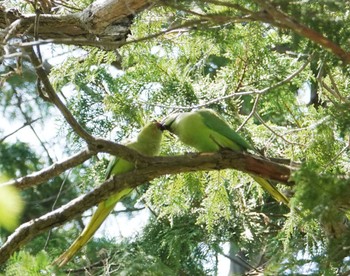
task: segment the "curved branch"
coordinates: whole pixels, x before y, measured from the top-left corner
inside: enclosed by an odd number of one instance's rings
[[[23,245],[41,233],[63,224],[67,221],[72,219],[100,202],[106,199],[112,194],[122,190],[128,187],[133,188],[163,175],[197,171],[217,170],[231,168],[261,176],[284,183],[288,185],[293,185],[293,182],[289,180],[291,173],[291,169],[268,160],[248,154],[229,151],[224,151],[213,153],[187,154],[182,156],[160,157],[144,157],[145,162],[139,164],[136,170],[110,178],[101,185],[90,192],[71,201],[67,204],[38,218],[25,223],[20,226],[9,236],[7,240],[0,249],[0,264],[6,262],[11,255]]]
[[[47,74],[41,62],[32,48],[30,47],[25,49],[28,53],[32,63],[38,76],[38,77],[43,84],[45,91],[48,95],[48,97],[53,104],[57,107],[64,117],[65,119],[73,129],[78,136],[82,138],[87,142],[92,142],[96,139],[91,135],[81,126],[61,100],[56,92],[52,86]]]
[[[278,27],[287,28],[291,30],[297,34],[301,36],[309,39],[315,43],[325,48],[331,52],[345,63],[348,64],[350,63],[350,52],[346,51],[334,42],[326,37],[322,34],[298,22],[293,18],[289,16],[272,5],[270,1],[262,0],[254,0],[257,4],[261,6],[268,14],[271,18],[265,21],[269,23]],[[260,18],[261,22],[265,19]]]
[[[72,128],[78,136],[85,140],[88,145],[88,148],[96,152],[106,152],[115,155],[132,162],[141,161],[143,160],[143,156],[134,150],[128,148],[122,145],[114,143],[110,141],[102,139],[96,138],[86,131],[78,122],[69,110],[61,100],[54,89],[42,64],[38,58],[32,47],[29,47],[27,51],[34,66],[37,74],[39,78],[42,82],[44,86],[50,100],[59,110],[67,122]]]
[[[10,186],[10,185],[22,190],[32,187],[45,182],[54,177],[59,175],[65,171],[74,167],[81,164],[97,153],[88,149],[87,149],[83,151],[76,154],[61,162],[57,162],[46,168],[42,170],[26,176],[13,180],[0,184],[0,187],[5,186]]]
[[[58,176],[65,171],[74,167],[81,164],[95,155],[100,152],[108,153],[112,155],[122,157],[122,158],[135,163],[145,163],[149,162],[148,157],[144,156],[136,151],[125,146],[108,140],[100,139],[95,139],[93,143],[89,145],[86,149],[70,157],[63,161],[57,162],[48,167],[36,172],[17,179],[13,180],[0,184],[0,187],[10,185],[15,187],[21,190],[29,188],[43,183],[54,177]]]

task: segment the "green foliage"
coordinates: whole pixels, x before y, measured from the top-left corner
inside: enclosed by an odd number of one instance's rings
[[[152,218],[144,229],[135,237],[121,240],[93,239],[68,266],[77,270],[103,260],[101,265],[89,267],[88,272],[95,275],[111,273],[123,275],[216,275],[223,243],[230,243],[241,250],[250,265],[260,254],[268,264],[263,272],[273,275],[333,275],[349,272],[349,232],[345,221],[349,218],[349,96],[349,67],[344,66],[329,50],[286,28],[253,19],[255,11],[264,19],[272,20],[255,1],[243,0],[217,1],[178,1],[166,1],[135,16],[128,41],[142,39],[147,36],[154,37],[135,43],[128,43],[116,51],[105,51],[94,47],[66,48],[77,52],[52,68],[49,76],[54,87],[79,123],[92,134],[119,142],[134,135],[141,126],[153,119],[160,120],[170,113],[204,106],[216,110],[235,129],[241,126],[240,133],[268,157],[283,158],[292,164],[294,187],[281,189],[292,197],[291,211],[275,202],[248,176],[232,170],[166,175],[144,185],[122,202],[128,209],[137,203],[152,210]],[[26,205],[23,222],[38,217],[63,204],[103,182],[107,157],[101,154],[64,175],[21,193]],[[21,119],[21,123],[41,117],[57,120],[52,108],[38,96],[34,70],[26,60],[19,71],[18,60],[6,59],[0,67],[2,77],[0,99],[4,119],[11,123]],[[316,31],[349,52],[349,3],[345,1],[292,1],[272,0],[271,4],[299,23]],[[38,237],[13,256],[6,266],[6,275],[53,273],[49,265],[53,256],[59,255],[80,232],[83,225],[82,218],[78,219],[64,227]],[[13,179],[39,170],[49,164],[38,149],[22,142],[0,142],[0,173]],[[85,145],[61,118],[60,137],[65,137],[63,152],[69,154],[78,151]],[[175,142],[176,138],[165,133],[162,146],[162,155],[175,155],[194,150]],[[311,100],[307,105],[299,102],[298,89],[310,85]],[[70,1],[76,6],[83,8],[92,1]],[[23,2],[19,7],[23,11],[33,11],[32,5]],[[181,28],[155,37],[153,35],[176,26]],[[7,1],[8,7],[12,7],[18,1]],[[70,13],[69,9],[62,9],[59,13]],[[6,237],[7,233],[1,233],[2,240]]]
[[[46,252],[42,251],[35,255],[32,255],[24,251],[20,251],[22,252],[15,253],[9,261],[6,267],[5,271],[5,275],[13,276],[20,275],[31,275],[36,276],[55,273],[52,269],[50,265],[51,259]]]
[[[17,177],[23,176],[29,173],[40,169],[41,167],[40,160],[31,149],[28,144],[17,141],[17,142],[13,144],[1,143],[0,146],[0,160],[6,160],[6,162],[0,162],[0,172],[12,178]]]
[[[113,89],[112,84],[113,78],[110,72],[104,63],[109,64],[115,60],[115,56],[111,53],[101,52],[94,49],[86,49],[88,51],[81,53],[87,57],[85,59],[77,58],[68,59],[60,68],[52,69],[51,78],[54,86],[58,89],[69,93],[68,106],[73,114],[81,125],[95,135],[99,135],[104,136],[108,130],[112,130],[112,124],[109,115],[106,111],[103,104],[104,95],[108,94]]]
[[[338,129],[339,133],[338,135],[341,136],[337,139],[347,139],[349,134],[350,122],[350,116],[348,111],[350,106],[349,102],[344,102],[346,103],[337,103],[330,107],[328,111],[332,117],[332,121],[337,121],[336,125]]]
[[[26,62],[23,62],[18,72],[14,72],[13,66],[15,68],[17,64],[11,61],[8,61],[0,66],[0,74],[5,76],[0,83],[1,88],[0,101],[1,106],[3,107],[1,111],[3,117],[12,123],[15,119],[28,121],[49,116],[51,110],[48,104],[41,100],[37,93],[35,83],[35,73],[30,63]]]
[[[314,162],[310,162],[303,165],[293,176],[297,184],[295,188],[295,194],[293,198],[293,204],[296,208],[300,217],[297,221],[291,221],[288,224],[290,228],[288,238],[286,235],[287,246],[286,250],[292,253],[285,264],[284,268],[294,269],[300,269],[304,265],[308,265],[312,266],[315,272],[319,269],[322,271],[333,271],[332,273],[338,269],[345,269],[349,264],[347,257],[350,251],[345,248],[341,251],[340,248],[349,242],[349,236],[346,229],[346,223],[347,217],[343,210],[348,209],[349,187],[349,181],[341,177],[342,173],[338,171],[324,173],[324,169]],[[300,257],[301,253],[309,257]],[[300,236],[297,240],[295,236]],[[309,245],[305,248],[305,244]]]
[[[277,0],[275,3],[279,5],[283,10],[295,18],[301,23],[307,26],[312,26],[313,29],[325,35],[325,36],[341,46],[346,46],[346,39],[343,37],[349,35],[349,30],[345,27],[349,22],[350,19],[348,14],[342,12],[350,7],[348,2],[339,0],[335,1],[324,0],[315,2],[309,1],[302,6],[297,2],[290,3],[285,1]],[[329,15],[324,17],[325,11]]]
[[[205,262],[210,261],[207,255],[213,254],[208,246],[205,242],[205,232],[202,227],[195,222],[195,217],[190,215],[183,216],[179,216],[175,218],[172,226],[167,220],[151,221],[149,225],[144,229],[144,234],[135,242],[150,254],[154,256],[170,268],[173,270],[172,274],[177,276],[180,272],[186,275],[207,275],[214,271],[206,270],[204,267]],[[187,231],[190,227],[191,231]]]
[[[342,178],[342,174],[340,171],[336,171],[324,173],[324,169],[314,162],[310,162],[301,167],[294,175],[294,177],[298,184],[296,187],[296,192],[294,198],[297,201],[301,202],[304,210],[311,213],[310,215],[315,217],[324,216],[330,217],[340,212],[339,211],[339,207],[346,206],[349,195],[349,188],[350,182],[346,178]]]

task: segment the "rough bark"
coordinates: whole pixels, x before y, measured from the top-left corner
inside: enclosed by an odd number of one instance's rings
[[[182,156],[160,157],[144,157],[145,162],[139,163],[136,170],[125,174],[114,176],[92,191],[73,200],[62,207],[21,225],[9,236],[7,240],[0,249],[0,264],[5,263],[11,255],[23,245],[41,233],[63,224],[70,220],[102,201],[106,199],[111,195],[128,187],[134,188],[144,183],[163,175],[197,171],[216,170],[231,168],[254,174],[282,182],[288,185],[294,185],[289,180],[291,172],[290,168],[278,164],[249,154],[227,151],[212,153],[189,154]]]
[[[268,23],[269,23],[278,27],[287,28],[291,30],[297,34],[310,40],[328,50],[343,61],[345,65],[350,63],[350,52],[348,52],[339,45],[332,41],[322,34],[300,23],[296,20],[288,15],[277,9],[273,4],[268,1],[262,0],[254,0],[257,4],[261,6],[268,15]]]
[[[66,38],[94,40],[108,37],[108,41],[124,41],[130,31],[130,26],[134,15],[146,8],[151,4],[148,0],[98,0],[93,3],[82,11],[66,15],[44,14],[22,14],[16,10],[7,10],[0,4],[0,28],[5,30],[3,38],[19,37],[25,34],[27,35],[36,36],[41,39],[62,39]],[[37,23],[37,28],[34,27]]]

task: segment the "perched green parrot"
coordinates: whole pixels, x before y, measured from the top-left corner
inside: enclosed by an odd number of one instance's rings
[[[54,261],[54,264],[61,266],[65,265],[91,238],[114,208],[118,201],[119,201],[133,190],[132,188],[127,188],[113,195],[106,200],[100,203],[99,204],[97,209],[93,215],[90,221],[80,235],[66,251]],[[151,122],[144,127],[138,135],[135,141],[126,144],[126,146],[142,154],[149,156],[153,156],[159,153],[162,134],[162,125],[157,122]],[[114,175],[125,173],[131,171],[135,168],[134,164],[121,158],[113,157],[108,165],[106,173],[106,179]]]
[[[256,151],[252,145],[251,145],[236,132],[218,115],[213,111],[209,109],[202,109],[191,112],[175,113],[170,115],[164,119],[162,123],[164,128],[175,134],[184,143],[195,148],[199,151],[204,152],[215,152],[221,149],[229,149],[240,152],[247,151],[248,149]],[[255,175],[251,175],[253,179],[257,182],[278,201],[282,202],[288,205],[290,201],[267,180]]]

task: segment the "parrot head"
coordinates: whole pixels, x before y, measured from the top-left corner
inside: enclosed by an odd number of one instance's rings
[[[162,137],[163,127],[160,123],[156,121],[152,121],[143,127],[136,139],[136,142],[145,147],[143,154],[148,155],[155,155],[155,153],[159,152],[160,144]],[[146,153],[149,151],[151,153]]]
[[[162,131],[164,130],[164,126],[159,122],[155,120],[151,121],[153,122],[150,122],[143,127],[138,136],[146,136],[151,138],[153,134],[154,135],[161,135]]]

